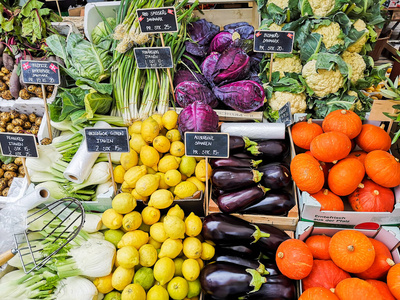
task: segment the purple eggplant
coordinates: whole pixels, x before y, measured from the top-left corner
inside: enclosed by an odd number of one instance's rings
[[[258,229],[259,228],[261,232],[270,234],[268,238],[261,237],[261,238],[257,240],[256,246],[258,246],[261,252],[267,256],[270,257],[275,257],[276,251],[280,244],[284,241],[291,238],[289,235],[282,230],[278,228],[268,224],[257,224]]]
[[[254,142],[249,139],[250,138],[240,136],[236,136],[230,135],[229,138],[229,147],[230,153],[242,152],[243,151],[248,147],[254,144]]]
[[[243,190],[234,191],[220,195],[217,199],[217,204],[220,210],[225,213],[232,213],[237,212],[249,206],[263,198],[265,194],[269,189],[267,189],[261,185],[257,185],[242,189]]]
[[[213,241],[216,245],[249,245],[257,242],[261,237],[269,238],[270,235],[262,232],[258,229],[258,226],[250,223],[237,217],[221,213],[212,213],[204,218],[203,224],[202,233],[204,239]]]
[[[212,159],[210,160],[210,164],[213,169],[221,167],[229,167],[248,168],[256,168],[261,162],[262,164],[262,160],[244,159],[234,158],[236,157],[230,156],[232,157],[224,158],[220,158]]]
[[[251,205],[241,210],[239,213],[248,214],[253,214],[274,215],[283,215],[287,213],[291,208],[295,206],[295,202],[294,198],[288,192],[277,190],[272,191],[268,191],[262,199]]]
[[[246,151],[246,152],[233,153],[232,156],[232,157],[242,159],[251,159],[256,160],[260,158],[256,156],[255,156],[250,153]]]
[[[288,143],[283,140],[276,140],[270,139],[272,140],[266,140],[257,142],[257,144],[247,148],[247,151],[256,156],[265,158],[272,162],[273,161],[281,161],[288,155],[289,151],[289,147]]]
[[[277,264],[269,263],[270,267],[267,269],[267,268],[263,263],[258,260],[246,258],[241,257],[233,255],[217,255],[215,256],[214,256],[213,260],[217,262],[227,262],[236,264],[244,266],[249,268],[254,269],[260,273],[262,275],[274,275],[279,274],[279,268],[275,265]]]
[[[213,171],[211,178],[212,183],[216,188],[228,191],[232,190],[246,187],[255,183],[258,183],[263,175],[263,173],[260,173],[258,170],[254,170],[250,168],[235,168],[218,168]]]
[[[216,255],[229,255],[241,257],[251,259],[259,259],[262,255],[259,249],[253,245],[228,245],[222,246],[216,245],[215,250]]]
[[[248,300],[292,300],[297,299],[296,293],[295,282],[283,275],[276,275],[267,277],[267,282],[263,284],[259,290],[253,293],[250,293],[239,299]]]
[[[202,270],[200,274],[200,280],[202,288],[206,293],[216,298],[224,298],[233,299],[236,297],[244,296],[251,292],[257,292],[267,280],[264,276],[263,278],[260,273],[253,269],[243,266],[226,262],[216,262],[207,265]]]
[[[289,168],[285,164],[276,162],[261,166],[257,169],[263,173],[263,175],[260,183],[266,187],[272,189],[281,189],[286,187],[292,183],[291,175]]]

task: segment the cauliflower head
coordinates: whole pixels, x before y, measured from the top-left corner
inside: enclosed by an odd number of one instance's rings
[[[353,25],[356,30],[359,31],[364,31],[364,35],[358,40],[354,43],[349,46],[346,50],[346,51],[360,53],[363,47],[366,43],[368,39],[368,30],[367,30],[365,22],[361,19],[358,19]]]
[[[342,38],[338,38],[338,37],[341,33],[341,29],[339,24],[335,22],[332,22],[332,23],[326,26],[326,25],[321,26],[314,30],[312,31],[322,35],[322,40],[325,45],[326,48],[328,49],[334,46],[335,45],[339,44],[343,45],[344,44],[344,40]]]
[[[274,4],[282,9],[284,9],[288,7],[289,0],[269,0],[268,3],[268,4],[272,3]]]
[[[279,24],[273,23],[270,25],[269,25],[268,29],[272,31],[281,31],[283,26],[286,24],[277,25]]]
[[[324,97],[332,93],[336,93],[343,85],[344,80],[342,75],[339,70],[331,70],[319,69],[317,73],[316,64],[316,60],[311,60],[305,64],[302,70],[302,75],[306,82],[309,87],[314,91],[316,96],[320,97]]]
[[[302,65],[299,56],[295,55],[291,57],[279,58],[275,58],[272,65],[272,72],[280,71],[280,78],[284,77],[284,72],[299,73],[301,73],[302,69]]]
[[[297,113],[304,113],[307,107],[306,100],[306,96],[304,93],[296,94],[288,92],[278,92],[278,91],[273,93],[272,97],[268,101],[269,106],[270,104],[271,109],[275,111],[280,109],[281,108],[288,102],[290,102],[291,108],[291,112],[292,114]]]
[[[313,13],[315,17],[324,17],[328,15],[333,9],[335,5],[335,0],[308,0],[309,3],[312,9]]]
[[[360,54],[353,52],[344,51],[342,55],[342,59],[350,66],[350,77],[351,83],[355,83],[360,79],[364,78],[364,72],[366,68],[366,64],[363,58]]]

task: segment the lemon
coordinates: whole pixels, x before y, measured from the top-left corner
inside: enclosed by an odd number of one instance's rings
[[[159,222],[152,225],[151,224],[150,231],[150,236],[156,241],[160,243],[163,243],[168,237],[164,229],[164,224],[160,222]]]
[[[169,187],[165,182],[165,174],[161,172],[157,172],[156,175],[160,177],[159,184],[159,188],[162,189],[168,189]]]
[[[204,263],[202,259],[200,258],[196,259],[196,260],[198,263],[200,267],[201,270],[204,266]]]
[[[197,163],[195,158],[193,157],[189,157],[185,155],[183,155],[179,167],[179,171],[183,174],[189,177],[193,174],[194,174],[196,165]]]
[[[136,120],[138,121],[133,122],[131,126],[130,124],[128,131],[130,135],[134,133],[139,133],[139,135],[141,131],[142,121],[140,120]]]
[[[155,171],[154,168],[148,167],[147,167],[147,173],[149,174],[153,174],[153,175],[157,173],[156,169]]]
[[[114,180],[116,183],[120,183],[122,184],[124,180],[125,169],[121,166],[123,165],[119,165],[115,167],[113,171],[114,179]]]
[[[181,173],[177,170],[168,170],[165,174],[165,183],[170,186],[175,186],[179,183],[180,183],[182,178],[181,177]]]
[[[197,296],[200,294],[201,290],[201,284],[199,279],[197,279],[193,281],[188,281],[188,292],[187,296],[188,298],[192,298]]]
[[[178,118],[178,113],[173,110],[168,110],[170,111],[165,112],[162,117],[162,122],[163,124],[166,129],[170,130],[176,127]]]
[[[116,247],[121,248],[125,246],[132,246],[138,249],[143,245],[147,243],[149,238],[149,234],[145,232],[140,230],[134,230],[136,231],[132,231],[125,233],[121,240]]]
[[[169,170],[178,169],[179,165],[179,159],[174,156],[170,155],[167,155],[160,159],[160,160],[158,164],[158,170],[161,172],[165,173]]]
[[[205,184],[196,177],[194,176],[188,178],[185,180],[193,183],[194,183],[199,191],[205,192]]]
[[[113,291],[109,293],[102,299],[105,300],[121,300],[121,293],[116,291]]]
[[[124,176],[124,180],[130,188],[135,188],[137,181],[143,176],[147,174],[147,170],[145,165],[140,165],[142,166],[135,166],[126,171]]]
[[[139,179],[136,184],[135,189],[138,194],[142,196],[150,196],[153,192],[157,190],[159,185],[159,181],[160,177],[153,174],[146,174]]]
[[[202,223],[201,219],[192,212],[191,212],[187,218],[185,220],[185,224],[186,232],[185,230],[186,235],[191,236],[196,236],[200,234],[202,229]]]
[[[172,155],[180,157],[184,155],[185,153],[185,146],[183,142],[179,141],[173,141],[170,146],[170,150],[169,151]]]
[[[133,231],[139,228],[142,223],[142,217],[140,213],[136,211],[134,211],[125,215],[124,215],[122,223],[123,229],[125,229],[127,231]]]
[[[136,153],[140,153],[141,148],[146,145],[148,145],[140,133],[132,133],[131,136],[129,143],[131,149],[135,151]]]
[[[156,250],[161,249],[162,243],[157,241],[152,237],[150,237],[148,243],[152,245],[153,245]]]
[[[122,267],[127,269],[134,268],[135,266],[139,264],[139,253],[137,249],[135,247],[131,246],[124,246],[117,251],[116,260],[119,266],[123,266]]]
[[[170,281],[173,278],[175,270],[175,265],[172,259],[167,257],[163,257],[158,260],[155,264],[153,270],[155,279],[160,282],[160,285],[163,285]]]
[[[110,229],[104,232],[104,239],[112,243],[116,248],[118,243],[119,242],[124,234],[124,233],[122,230]]]
[[[187,181],[184,181],[175,186],[174,193],[175,195],[181,199],[187,198],[193,196],[193,195],[197,190],[197,188],[195,184],[191,182]]]
[[[165,216],[163,224],[164,224],[164,229],[167,235],[168,236],[173,239],[183,239],[185,234],[185,224],[182,219],[176,216],[170,215],[166,215],[168,216]]]
[[[168,284],[167,289],[170,297],[175,300],[181,300],[185,298],[187,296],[188,292],[188,285],[187,281],[183,278],[179,276],[177,276],[172,279]]]
[[[187,259],[183,262],[182,267],[182,273],[184,277],[187,281],[193,281],[197,279],[200,273],[200,267],[198,263],[195,259]]]
[[[167,213],[167,215],[171,215],[176,216],[183,220],[185,216],[185,214],[183,210],[182,210],[178,204],[174,205],[176,206],[170,208]]]
[[[170,147],[170,142],[165,136],[159,135],[153,141],[153,146],[157,151],[161,153],[165,153],[169,151]]]
[[[202,245],[202,250],[201,259],[204,260],[209,260],[213,258],[215,254],[215,248],[213,246],[206,242],[203,242]]]
[[[141,285],[137,284],[133,283],[135,284],[130,284],[125,287],[121,295],[121,300],[146,300],[146,295],[145,291]]]
[[[173,130],[169,130],[166,134],[167,139],[168,138],[171,143],[175,141],[180,141],[182,138],[180,133],[178,129],[171,129]]]
[[[147,296],[147,300],[169,300],[169,296],[167,290],[163,287],[159,285],[155,285],[148,291]]]
[[[143,196],[137,193],[136,189],[132,189],[131,194],[134,198],[134,199],[138,200],[142,200],[143,202],[147,202],[147,201],[149,197],[147,196]]]
[[[145,267],[141,267],[135,274],[133,279],[133,283],[136,283],[142,286],[145,290],[149,290],[154,284],[154,278],[153,271],[151,268]]]
[[[102,215],[102,222],[104,225],[105,226],[110,229],[117,229],[121,227],[122,226],[122,222],[123,216],[113,209],[111,208],[112,209],[107,209]]]
[[[121,162],[122,167],[126,170],[127,170],[137,165],[138,163],[138,154],[135,150],[131,149],[130,152],[124,153],[121,154],[120,162]]]
[[[106,294],[110,292],[114,289],[112,285],[112,274],[109,274],[109,275],[101,277],[95,278],[93,281],[93,283],[96,287],[99,292],[103,294]]]
[[[125,192],[117,194],[113,199],[112,202],[112,208],[118,213],[122,214],[126,214],[130,212],[135,208],[137,204],[136,201],[130,193],[123,193]]]
[[[146,244],[139,248],[139,262],[141,266],[146,267],[150,267],[154,265],[157,260],[157,251],[152,244]]]
[[[156,166],[158,164],[159,160],[159,154],[157,150],[154,147],[147,145],[144,146],[143,145],[140,151],[140,158],[142,162],[145,166],[152,167]]]
[[[152,143],[152,142],[154,139],[159,133],[159,125],[155,119],[154,119],[150,116],[142,122],[141,130],[141,134],[144,140],[148,143]]]
[[[132,190],[132,188],[128,185],[129,184],[125,181],[124,180],[121,186],[121,192],[130,193]]]
[[[172,259],[176,258],[180,253],[181,252],[183,247],[182,242],[180,239],[173,239],[169,238],[161,245],[161,249],[158,255],[159,258],[166,257],[168,257]]]
[[[195,175],[200,181],[205,182],[206,180],[206,163],[204,158],[197,163],[195,170]],[[212,174],[212,169],[210,165],[211,164],[207,164],[208,171],[208,175],[207,178],[210,178]]]
[[[112,284],[113,288],[119,291],[122,291],[126,286],[130,284],[133,278],[134,274],[134,269],[132,268],[126,269],[128,268],[122,268],[124,267],[120,266],[118,267],[117,267],[112,276]]]
[[[176,258],[174,260],[175,267],[175,271],[174,276],[183,276],[182,271],[182,265],[184,261],[184,259],[180,257]]]
[[[158,209],[163,209],[168,207],[172,205],[174,198],[173,194],[168,190],[164,189],[159,189],[152,193],[149,200],[148,205],[154,207]]]
[[[202,249],[202,245],[199,239],[194,237],[187,237],[183,242],[183,252],[186,257],[196,259],[201,257]]]
[[[151,225],[157,222],[160,218],[160,213],[159,209],[153,207],[147,206],[142,210],[142,218],[144,223],[148,225]]]
[[[157,122],[159,126],[159,130],[161,131],[164,127],[162,120],[162,115],[160,114],[154,114],[150,116]]]

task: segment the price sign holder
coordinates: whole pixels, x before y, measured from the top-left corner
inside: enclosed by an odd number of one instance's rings
[[[115,195],[117,188],[114,176],[112,163],[111,158],[111,152],[126,153],[130,151],[129,142],[129,136],[127,128],[85,128],[84,131],[85,135],[85,139],[88,152],[95,152],[108,153],[108,160],[111,177]]]
[[[21,63],[22,82],[28,84],[40,84],[42,91],[42,95],[44,102],[45,112],[47,123],[49,137],[52,141],[52,134],[51,130],[50,119],[48,111],[46,95],[46,91],[44,85],[60,85],[60,78],[59,67],[57,62],[47,61],[38,61],[22,60]]]
[[[173,68],[173,63],[171,49],[170,47],[141,47],[139,48],[134,48],[134,53],[136,62],[139,69],[148,69],[169,68]]]
[[[293,123],[293,117],[291,113],[291,106],[290,102],[287,102],[284,106],[279,109],[279,119],[276,121],[279,123],[285,123],[286,127],[292,125]]]

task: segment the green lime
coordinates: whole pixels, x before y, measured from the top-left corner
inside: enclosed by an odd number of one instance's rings
[[[140,285],[146,290],[150,289],[154,284],[154,278],[153,271],[151,268],[147,267],[142,267],[136,272],[134,276],[133,283],[136,283]]]
[[[188,291],[187,298],[190,298],[195,297],[199,295],[201,291],[201,285],[199,279],[197,279],[193,281],[188,281]]]
[[[104,236],[105,240],[109,241],[110,242],[115,245],[116,248],[118,243],[119,242],[124,234],[125,233],[121,230],[115,229],[110,229],[106,231],[105,230]]]
[[[106,294],[104,298],[102,299],[105,300],[121,300],[121,293],[116,291],[112,291],[112,292]]]

